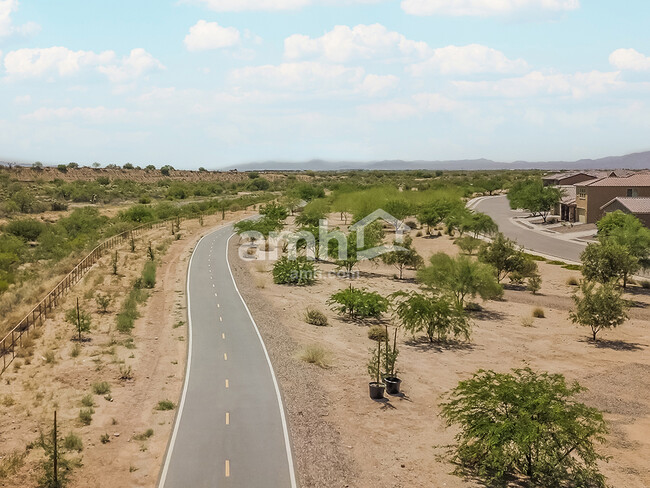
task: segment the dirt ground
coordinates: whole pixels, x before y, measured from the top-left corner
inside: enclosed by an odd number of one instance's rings
[[[25,448],[38,440],[40,431],[50,432],[53,412],[57,410],[59,430],[63,438],[72,432],[82,438],[83,451],[67,453],[68,458],[82,458],[82,466],[72,471],[70,487],[97,488],[155,487],[176,411],[160,411],[155,408],[160,400],[178,401],[183,380],[186,354],[186,336],[185,281],[188,259],[197,240],[207,231],[223,224],[219,216],[209,216],[202,228],[196,220],[181,223],[181,240],[174,240],[166,228],[154,230],[136,240],[136,252],[131,253],[128,244],[119,250],[118,275],[113,275],[109,255],[105,256],[66,297],[57,310],[32,335],[14,362],[0,380],[0,468],[5,467],[11,453],[25,454],[24,463],[17,462],[18,470],[0,481],[0,487],[36,486],[44,453],[39,447]],[[156,249],[157,279],[155,288],[149,291],[148,301],[139,308],[140,315],[131,334],[122,334],[115,329],[116,315],[133,282],[141,273],[147,258],[146,248],[150,239]],[[80,346],[74,341],[75,331],[64,319],[64,312],[73,307],[78,296],[82,308],[92,314],[92,326],[76,357],[72,351]],[[79,419],[82,397],[92,395],[94,412],[90,425],[84,425]],[[96,294],[109,295],[114,299],[107,314],[97,313]],[[110,394],[93,394],[91,385],[104,381],[110,383]],[[228,214],[226,222],[243,217],[244,213]],[[126,368],[131,368],[132,379],[121,378]],[[142,435],[152,428],[153,435]]]
[[[507,290],[503,300],[482,303],[483,311],[471,314],[474,324],[471,342],[443,347],[400,332],[398,365],[404,394],[378,402],[369,400],[366,367],[372,342],[367,338],[367,325],[343,321],[327,308],[326,301],[332,293],[349,285],[349,280],[325,276],[313,286],[300,288],[273,284],[269,271],[273,264],[260,252],[255,262],[233,261],[236,277],[266,340],[285,396],[302,487],[468,487],[480,485],[452,474],[454,467],[445,455],[454,440],[455,430],[444,425],[438,405],[449,390],[481,368],[503,372],[524,366],[553,373],[560,373],[588,388],[581,401],[603,410],[611,431],[600,451],[612,459],[600,467],[613,487],[642,488],[650,486],[650,345],[650,294],[636,285],[625,295],[637,305],[630,311],[630,320],[615,330],[601,332],[599,345],[589,342],[590,331],[570,322],[568,314],[576,287],[566,284],[570,277],[580,278],[580,273],[546,263],[539,263],[543,284],[538,296],[522,290]],[[354,284],[387,295],[399,289],[416,289],[413,271],[406,271],[404,281],[395,280],[395,268],[364,262]],[[449,236],[414,238],[414,245],[425,259],[439,250],[455,255],[458,250]],[[301,348],[311,344],[321,344],[331,352],[331,367],[325,370],[296,359]],[[328,327],[317,327],[304,323],[303,316],[308,307],[322,311],[330,318]],[[532,318],[532,309],[542,306],[546,318]],[[333,271],[333,264],[320,264],[321,271]],[[342,225],[334,214],[330,216],[331,225]]]

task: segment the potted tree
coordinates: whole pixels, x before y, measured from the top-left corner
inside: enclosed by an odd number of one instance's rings
[[[368,364],[368,372],[370,376],[374,381],[369,382],[369,394],[371,399],[376,400],[384,398],[385,385],[380,381],[381,367],[381,341],[377,341],[377,350],[372,352],[371,358]]]
[[[395,329],[392,348],[389,342],[388,326],[386,324],[386,329],[384,355],[384,373],[383,378],[387,394],[395,395],[400,393],[400,387],[402,380],[397,376],[396,363],[399,352],[396,346],[397,329]]]

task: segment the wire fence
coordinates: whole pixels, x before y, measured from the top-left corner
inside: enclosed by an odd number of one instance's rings
[[[17,348],[22,347],[23,336],[29,335],[31,329],[35,324],[40,323],[54,310],[63,296],[74,284],[78,283],[85,274],[106,252],[139,235],[146,231],[164,226],[171,221],[175,222],[178,218],[171,218],[165,220],[143,224],[132,229],[112,237],[101,243],[76,265],[74,269],[59,282],[52,291],[45,296],[0,342],[0,354],[2,358],[2,368],[0,375],[10,366],[16,356]]]

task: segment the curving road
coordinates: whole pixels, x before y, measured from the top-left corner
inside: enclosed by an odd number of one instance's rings
[[[528,229],[513,222],[512,218],[528,215],[527,212],[511,210],[506,196],[495,196],[493,197],[486,197],[478,200],[472,205],[473,209],[489,215],[497,224],[501,232],[508,237],[516,241],[526,249],[565,260],[580,262],[580,256],[587,244],[559,238],[538,230]]]
[[[256,325],[237,288],[227,258],[228,241],[232,235],[232,226],[215,231],[201,239],[195,248],[188,268],[187,289],[189,337],[186,378],[174,428],[159,481],[159,488],[218,488],[223,487],[246,488],[296,488],[296,483],[285,415],[277,382],[266,350]]]

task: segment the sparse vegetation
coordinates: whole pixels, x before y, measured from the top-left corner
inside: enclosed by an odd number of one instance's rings
[[[316,277],[317,269],[312,261],[303,256],[299,256],[294,259],[284,256],[274,264],[272,272],[274,283],[279,284],[287,284],[300,286],[311,285],[316,281]]]
[[[90,425],[92,421],[92,417],[95,412],[93,408],[81,408],[79,414],[79,418],[80,422],[84,425]]]
[[[174,403],[169,400],[163,400],[159,401],[156,407],[156,410],[162,411],[166,411],[175,409],[176,407]]]
[[[111,389],[111,387],[109,383],[105,381],[102,382],[92,383],[92,390],[95,395],[104,395],[110,393]]]
[[[324,369],[329,368],[331,363],[330,356],[329,352],[322,346],[317,344],[307,345],[301,352],[300,357],[302,360],[311,364],[314,364]]]
[[[308,309],[305,313],[305,322],[306,322],[312,325],[321,326],[328,326],[328,320],[326,315],[320,311],[315,309]]]
[[[543,309],[539,307],[538,307],[534,309],[533,308],[532,315],[535,318],[545,318],[545,313]]]
[[[371,292],[364,289],[354,288],[351,284],[350,287],[339,291],[333,294],[328,301],[332,308],[340,315],[344,315],[352,319],[357,319],[376,318],[380,316],[388,310],[389,303],[387,299],[375,292]]]

